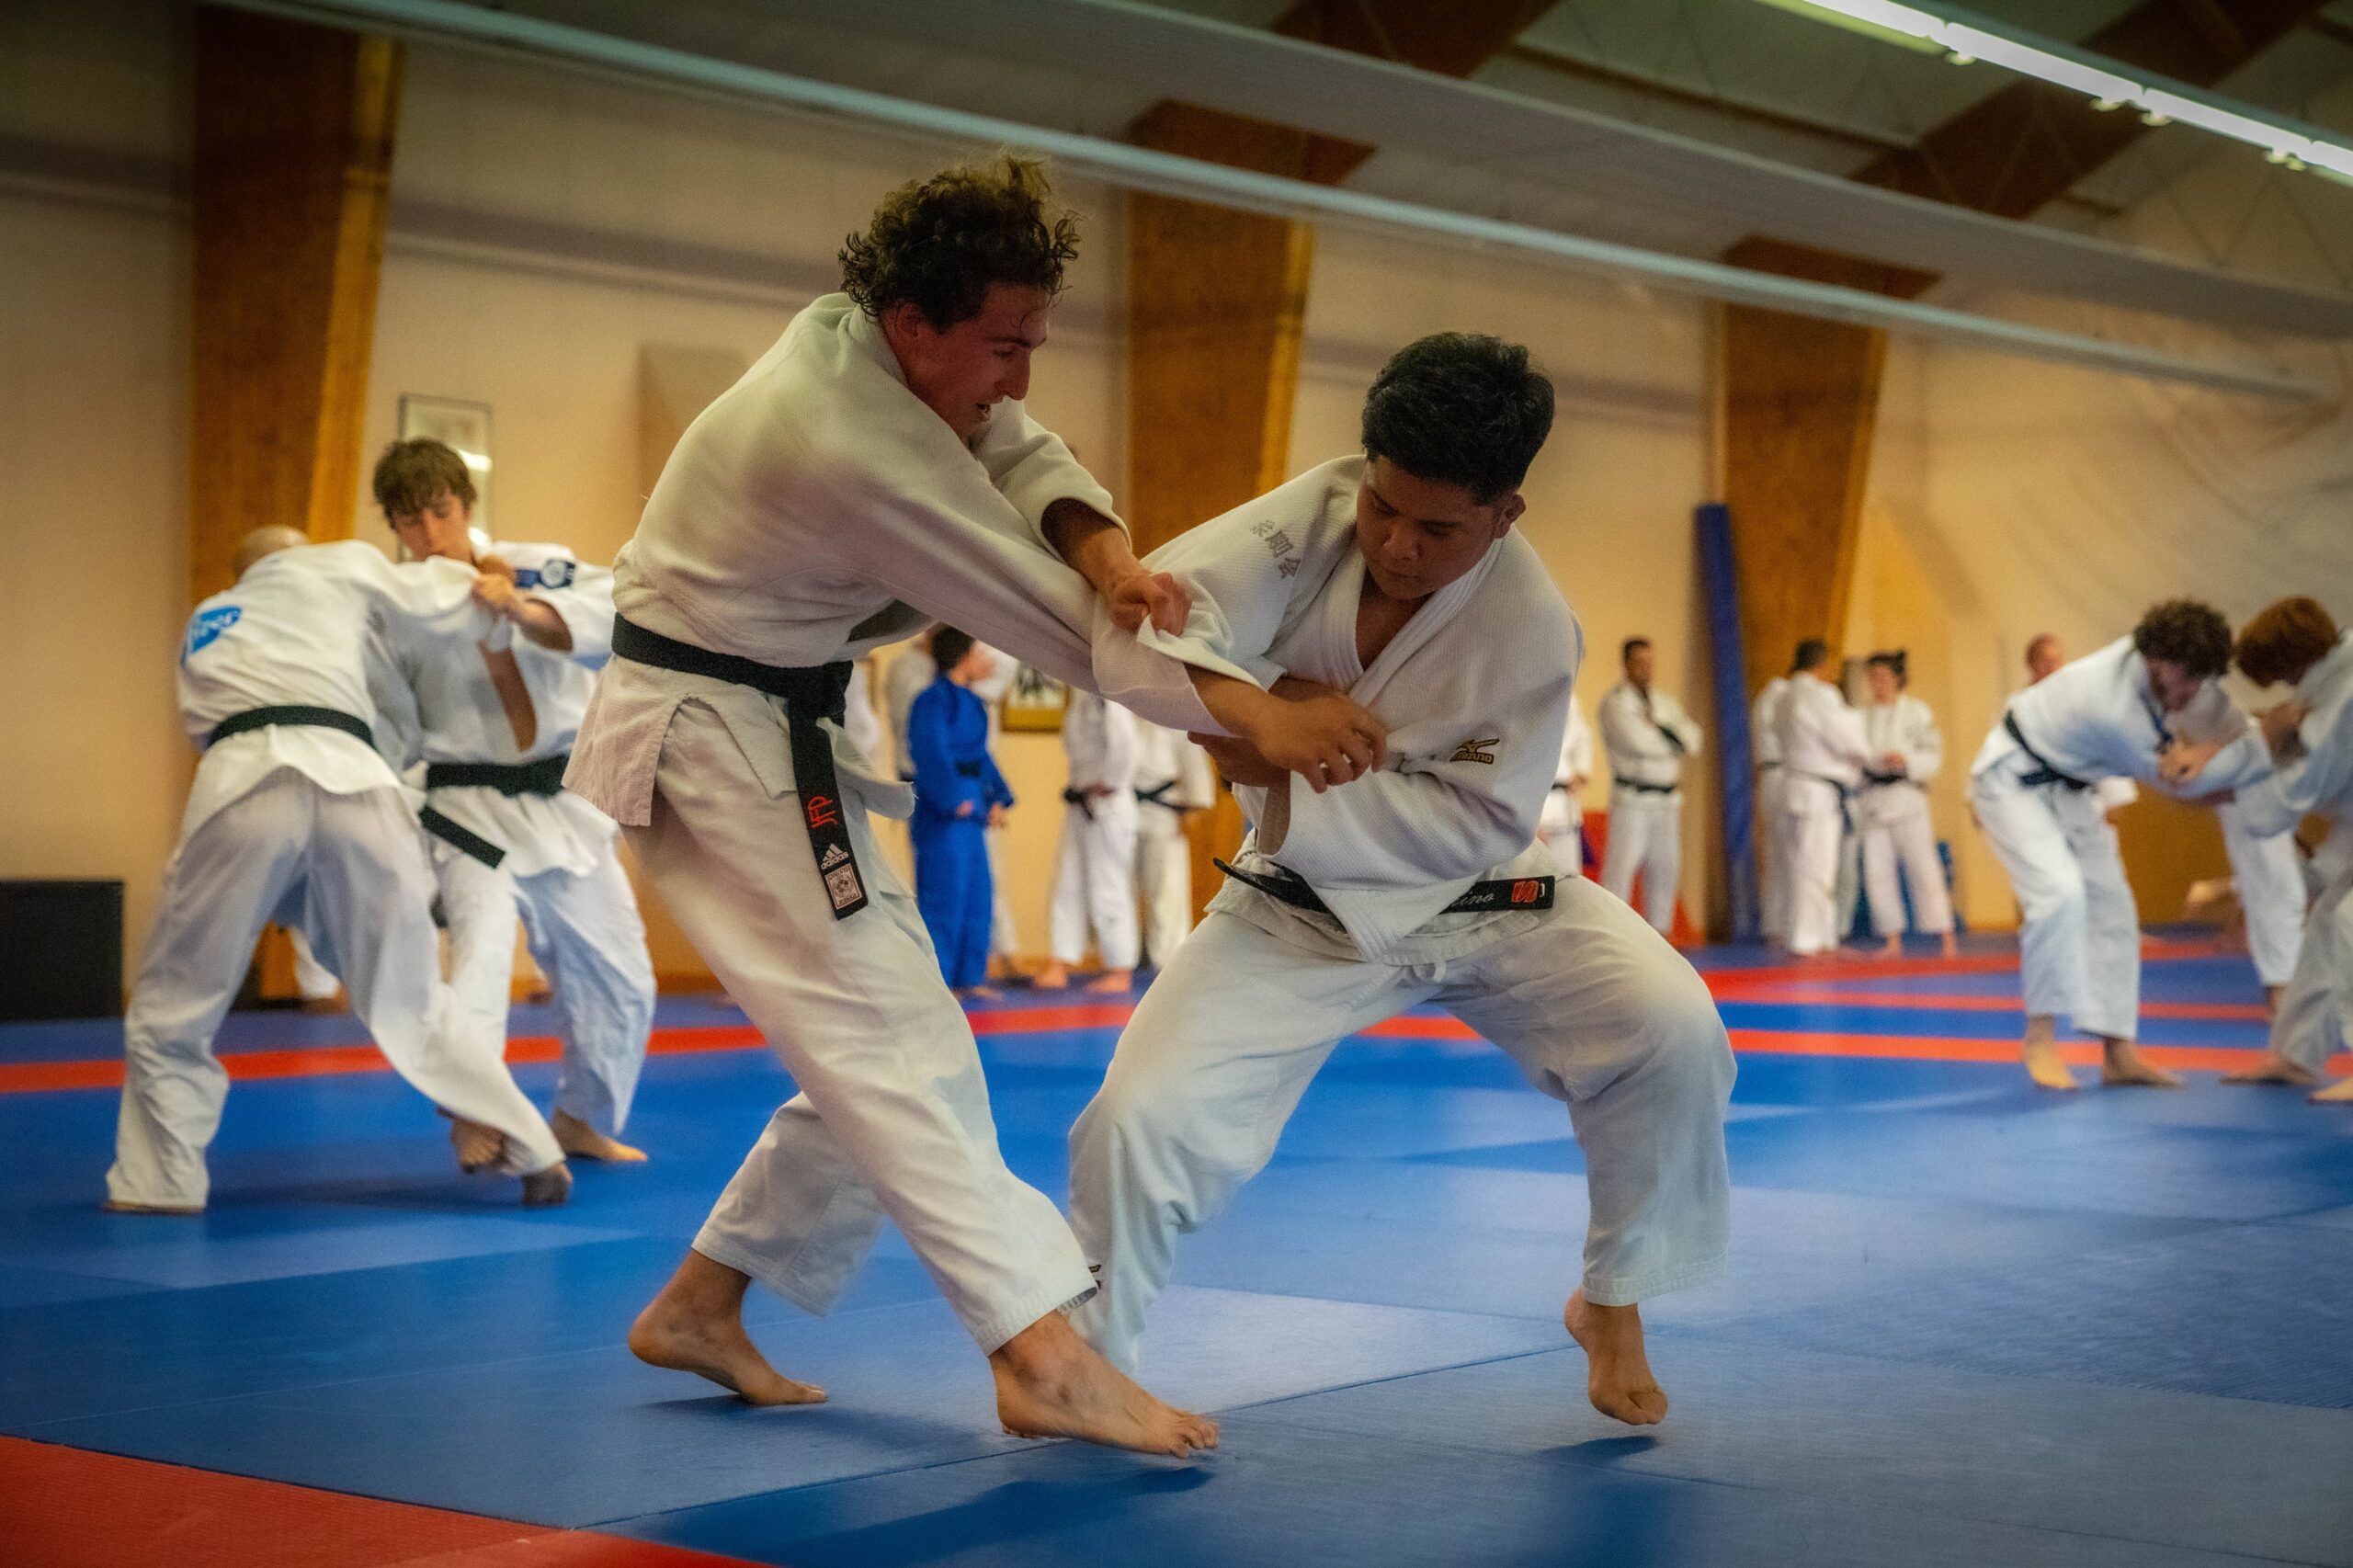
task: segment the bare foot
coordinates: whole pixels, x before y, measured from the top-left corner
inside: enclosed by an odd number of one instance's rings
[[[1106,970],[1096,979],[1088,983],[1083,989],[1089,994],[1126,993],[1133,988],[1133,972],[1131,969]]]
[[[749,1278],[691,1250],[677,1272],[637,1318],[627,1339],[631,1353],[649,1365],[694,1373],[736,1393],[749,1403],[765,1406],[824,1403],[824,1390],[781,1376],[751,1341],[741,1324],[741,1305]]]
[[[2347,1076],[2307,1097],[2313,1103],[2343,1103],[2353,1102],[2353,1076]]]
[[[1901,936],[1890,936],[1884,939],[1881,950],[1881,956],[1893,958],[1902,956],[1904,950]]]
[[[964,999],[973,1001],[993,1001],[1002,999],[1003,993],[993,986],[983,983],[964,988],[957,994]]]
[[[2030,1080],[2038,1088],[2065,1092],[2078,1089],[2080,1085],[2063,1061],[2056,1041],[2029,1038],[2022,1047],[2023,1060]]]
[[[1131,1450],[1182,1457],[1218,1446],[1219,1429],[1213,1419],[1171,1407],[1134,1383],[1084,1341],[1058,1312],[1030,1324],[989,1357],[1001,1425],[1011,1435],[1033,1437],[1068,1437]]]
[[[1940,940],[1940,956],[1949,960],[1958,957],[1957,940],[1954,933],[1949,931],[1941,934]]]
[[[572,1195],[574,1181],[567,1164],[561,1162],[542,1171],[521,1174],[521,1204],[526,1207],[554,1207],[567,1204]]]
[[[2282,985],[2268,985],[2264,987],[2265,1000],[2265,1012],[2267,1019],[2276,1019],[2286,987]]]
[[[2145,1062],[2131,1041],[2109,1040],[2105,1042],[2105,1055],[2101,1081],[2105,1086],[2142,1086],[2177,1089],[2186,1086],[2182,1078]]]
[[[550,1119],[551,1127],[560,1146],[567,1155],[611,1163],[643,1163],[648,1157],[642,1150],[620,1142],[559,1108]]]
[[[2224,1074],[2221,1081],[2229,1084],[2272,1084],[2304,1086],[2319,1083],[2318,1075],[2277,1053],[2268,1051],[2256,1062],[2237,1072]]]
[[[460,1169],[471,1175],[498,1169],[506,1158],[506,1141],[504,1133],[494,1128],[452,1117],[450,1137]]]
[[[201,1205],[188,1206],[150,1205],[108,1199],[101,1202],[103,1211],[122,1214],[187,1217],[200,1215],[204,1210]]]
[[[1070,987],[1071,980],[1068,965],[1054,960],[1039,971],[1031,982],[1032,988],[1039,990],[1063,990]]]
[[[1667,1413],[1668,1402],[1648,1366],[1638,1305],[1603,1306],[1586,1301],[1581,1289],[1571,1296],[1563,1313],[1564,1327],[1588,1356],[1588,1397],[1595,1409],[1620,1422],[1637,1426],[1660,1423]]]

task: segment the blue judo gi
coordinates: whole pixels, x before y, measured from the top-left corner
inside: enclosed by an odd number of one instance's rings
[[[909,714],[908,739],[916,802],[911,824],[918,907],[948,985],[959,989],[982,984],[986,978],[994,903],[993,876],[984,837],[989,807],[1014,804],[1013,796],[987,749],[988,725],[985,705],[971,692],[942,675],[918,695]]]

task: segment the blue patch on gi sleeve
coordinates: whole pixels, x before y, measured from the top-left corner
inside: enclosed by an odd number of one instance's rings
[[[181,658],[182,663],[217,640],[242,618],[242,608],[232,605],[200,612],[192,618],[187,630]]]

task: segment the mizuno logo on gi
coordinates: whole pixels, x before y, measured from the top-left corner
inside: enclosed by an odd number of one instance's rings
[[[848,852],[836,843],[829,847],[820,862],[821,870],[828,870],[850,858]]]
[[[1455,762],[1470,762],[1492,765],[1497,760],[1490,749],[1500,744],[1500,737],[1483,739],[1471,739],[1464,742],[1456,749],[1449,760]]]
[[[837,824],[840,821],[836,802],[831,796],[813,795],[807,800],[805,811],[808,824],[813,828]]]

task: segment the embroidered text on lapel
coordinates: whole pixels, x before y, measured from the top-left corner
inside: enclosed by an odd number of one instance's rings
[[[1490,748],[1500,744],[1500,737],[1483,739],[1468,739],[1457,747],[1449,760],[1453,762],[1472,762],[1493,765],[1496,759]]]

